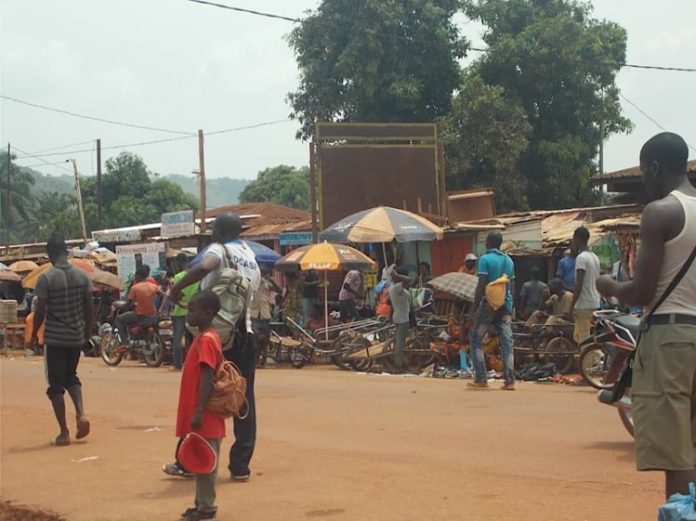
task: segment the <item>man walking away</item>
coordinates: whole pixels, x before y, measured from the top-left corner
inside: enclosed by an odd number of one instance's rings
[[[66,419],[64,391],[67,390],[75,407],[77,426],[76,439],[82,439],[90,433],[90,423],[84,412],[81,383],[77,375],[77,368],[82,348],[88,342],[93,324],[93,304],[91,292],[92,287],[91,282],[83,271],[73,266],[68,262],[66,244],[61,235],[53,234],[47,239],[47,253],[53,267],[41,275],[36,284],[35,293],[37,300],[37,307],[33,327],[31,344],[35,349],[38,344],[37,335],[42,323],[46,322],[44,360],[48,382],[47,394],[51,402],[61,431],[53,443],[58,446],[70,445],[71,441]]]
[[[258,357],[251,321],[251,304],[259,287],[261,278],[255,255],[247,245],[239,239],[242,228],[242,222],[239,216],[232,214],[224,214],[217,217],[212,226],[212,237],[214,242],[205,252],[201,261],[190,269],[185,276],[171,289],[171,297],[175,302],[179,302],[183,288],[201,280],[201,290],[212,288],[219,277],[219,273],[227,266],[235,268],[250,281],[251,293],[247,301],[246,326],[246,339],[241,349],[232,349],[232,345],[223,346],[225,357],[236,365],[247,380],[246,398],[249,403],[248,415],[245,419],[233,418],[235,441],[230,450],[230,461],[228,466],[233,480],[244,482],[249,480],[250,474],[249,465],[254,452],[256,437],[256,418],[254,385],[256,364]],[[167,470],[174,468],[175,464],[164,466],[164,472],[171,473]]]
[[[394,360],[397,375],[405,372],[405,344],[409,331],[410,295],[408,290],[410,286],[411,280],[406,274],[398,270],[392,271],[392,284],[388,287],[389,295],[393,307],[392,320],[396,327],[395,335]]]
[[[694,441],[696,437],[696,266],[692,259],[696,250],[696,191],[687,177],[688,146],[680,136],[672,133],[660,133],[646,142],[640,151],[640,166],[645,186],[654,200],[644,208],[641,221],[641,244],[633,279],[625,282],[614,281],[610,276],[602,276],[597,282],[598,289],[604,296],[613,296],[630,305],[645,305],[644,325],[633,366],[632,386],[636,457],[638,470],[663,470],[666,475],[665,495],[668,499],[674,494],[689,494],[689,483],[696,482]]]
[[[486,367],[483,349],[483,339],[491,325],[495,326],[500,339],[504,369],[504,375],[505,383],[502,390],[514,390],[514,365],[512,331],[511,326],[513,306],[512,291],[515,275],[513,261],[509,256],[500,251],[503,240],[502,232],[496,230],[489,232],[486,241],[487,252],[478,260],[478,275],[479,279],[475,295],[474,306],[474,324],[471,334],[471,352],[475,373],[475,381],[467,383],[470,388],[488,388]],[[505,302],[501,308],[494,310],[484,296],[486,287],[490,283],[502,277],[505,274],[509,280],[506,285]]]
[[[575,230],[572,242],[574,251],[579,252],[575,260],[576,276],[576,285],[573,303],[575,325],[574,334],[574,340],[578,344],[590,335],[590,327],[593,313],[600,307],[600,296],[596,288],[596,282],[600,275],[600,263],[597,255],[587,249],[590,236],[589,230],[582,225]]]
[[[540,270],[537,266],[533,266],[530,271],[531,280],[524,283],[521,289],[520,298],[520,304],[519,308],[522,319],[528,319],[535,311],[539,310],[546,301],[549,296],[549,286],[540,280]]]

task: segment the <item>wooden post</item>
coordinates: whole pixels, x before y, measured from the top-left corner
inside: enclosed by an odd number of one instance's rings
[[[200,233],[205,233],[206,229],[206,182],[205,171],[204,148],[204,137],[203,130],[198,129],[199,162],[199,170],[200,192]]]
[[[6,254],[9,254],[10,242],[10,223],[11,219],[10,210],[11,176],[11,147],[8,141],[7,149],[6,164],[7,178],[5,200],[4,209],[5,217],[4,221],[6,241]]]
[[[311,229],[312,237],[312,243],[315,244],[318,242],[318,222],[317,199],[317,178],[316,171],[315,148],[315,144],[311,141],[309,144],[310,166],[310,201],[312,225]]]
[[[75,179],[75,184],[76,196],[78,204],[78,208],[82,232],[82,236],[85,246],[87,243],[87,234],[85,221],[83,207],[83,203],[82,199],[79,178],[79,174],[77,166],[75,159],[71,159],[74,171]]]
[[[97,220],[98,228],[102,230],[102,173],[101,150],[101,140],[97,138],[96,143],[97,169]]]

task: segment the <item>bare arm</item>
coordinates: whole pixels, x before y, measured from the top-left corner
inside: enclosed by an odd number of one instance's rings
[[[645,208],[641,221],[641,245],[636,262],[635,275],[633,279],[625,282],[614,281],[610,276],[600,277],[597,282],[597,288],[603,295],[617,297],[620,301],[632,305],[648,305],[655,296],[659,273],[662,266],[664,251],[664,242],[669,239],[675,222],[679,222],[679,215],[671,208],[666,208],[664,203],[660,204],[652,203]],[[683,215],[681,220],[683,224]]]
[[[201,372],[198,393],[198,399],[196,408],[193,416],[191,420],[191,427],[194,429],[199,429],[202,425],[202,413],[213,389],[214,377],[213,369],[206,364],[201,364]]]
[[[200,281],[213,271],[219,268],[221,260],[213,255],[207,255],[195,266],[186,272],[183,278],[176,283],[172,288],[170,294],[170,299],[176,303],[179,303],[181,299],[181,291],[185,288]]]
[[[44,298],[36,297],[37,303],[36,310],[33,323],[32,336],[32,343],[34,343],[38,337],[38,332],[43,323],[45,319],[46,309],[46,299]]]
[[[577,302],[582,291],[585,274],[585,270],[580,269],[576,271],[576,282],[573,301],[572,303],[571,310],[574,310]]]

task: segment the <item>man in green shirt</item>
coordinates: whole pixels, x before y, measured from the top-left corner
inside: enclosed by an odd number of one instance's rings
[[[173,330],[172,343],[173,366],[175,370],[181,370],[184,358],[183,354],[182,341],[185,334],[187,337],[187,345],[189,345],[192,337],[186,330],[186,324],[187,304],[189,300],[199,289],[199,282],[186,287],[182,291],[182,299],[179,305],[176,305],[172,313]],[[174,285],[178,282],[185,276],[188,265],[188,258],[185,253],[179,253],[176,258],[178,272],[174,277]]]

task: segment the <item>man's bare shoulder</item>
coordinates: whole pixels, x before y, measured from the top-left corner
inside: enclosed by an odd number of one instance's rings
[[[641,229],[644,231],[649,230],[662,236],[664,240],[668,240],[678,235],[681,231],[684,225],[684,211],[682,206],[678,199],[670,194],[663,198],[652,202],[644,208],[641,220]]]

